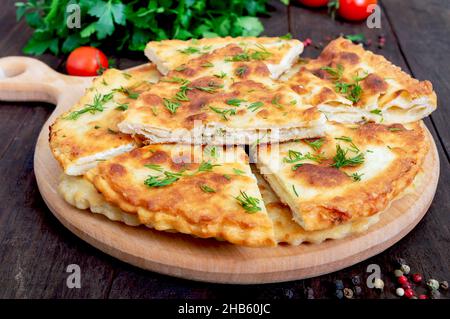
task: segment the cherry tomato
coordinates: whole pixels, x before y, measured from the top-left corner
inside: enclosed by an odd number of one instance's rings
[[[370,5],[377,4],[377,0],[339,0],[339,7],[337,13],[343,18],[347,20],[356,21],[363,20],[367,18],[371,13],[366,11]]]
[[[298,0],[298,2],[306,6],[311,7],[322,7],[327,5],[328,4],[328,0]]]
[[[96,48],[92,47],[80,47],[72,51],[67,60],[66,67],[68,74],[72,75],[81,76],[94,76],[98,75],[100,70],[108,68],[108,60],[106,56],[103,52]]]

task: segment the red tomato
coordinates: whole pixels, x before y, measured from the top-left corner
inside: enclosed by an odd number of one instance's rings
[[[298,2],[306,6],[311,7],[322,7],[327,5],[328,4],[328,0],[298,0]]]
[[[99,74],[99,70],[108,68],[108,60],[106,56],[103,52],[96,48],[92,47],[80,47],[72,51],[67,60],[66,67],[68,74],[72,75],[81,76],[95,76]]]
[[[367,12],[368,6],[373,4],[377,4],[377,0],[339,0],[339,7],[337,13],[343,18],[347,20],[356,21],[363,20],[367,18],[372,12]]]

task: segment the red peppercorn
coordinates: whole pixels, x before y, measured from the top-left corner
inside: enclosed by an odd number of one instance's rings
[[[408,280],[406,276],[402,276],[398,277],[398,283],[400,284],[404,284],[408,283]]]
[[[428,297],[426,295],[422,294],[420,295],[419,295],[418,299],[428,299]]]
[[[407,282],[407,283],[401,285],[403,289],[407,290],[405,289],[411,289],[412,288],[410,283]]]
[[[312,43],[312,42],[311,38],[306,38],[303,42],[304,46],[307,47],[311,45]]]
[[[404,295],[405,297],[409,299],[413,297],[414,295],[414,291],[411,289],[406,289]]]
[[[421,275],[417,273],[415,274],[413,274],[412,279],[415,283],[420,283],[422,280],[423,279]]]

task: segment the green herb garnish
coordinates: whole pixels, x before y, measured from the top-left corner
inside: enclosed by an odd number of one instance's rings
[[[64,117],[64,119],[69,120],[75,120],[79,118],[82,114],[87,113],[95,114],[97,112],[102,112],[104,109],[104,104],[111,100],[113,98],[113,94],[112,92],[105,95],[97,94],[94,97],[93,103],[91,104],[87,104],[85,105],[87,106],[82,109],[75,111]]]
[[[234,106],[239,107],[242,102],[244,102],[246,101],[241,99],[235,98],[231,99],[230,99],[226,101],[226,104]]]
[[[316,139],[313,141],[304,140],[304,142],[308,144],[313,150],[318,151],[322,146],[324,142],[324,139],[322,138],[318,138],[320,139]]]
[[[249,213],[255,213],[259,211],[261,211],[261,209],[259,206],[260,200],[254,197],[249,196],[246,192],[241,190],[239,196],[235,197],[236,199],[243,208]]]
[[[208,193],[215,193],[216,191],[216,190],[212,188],[205,184],[201,185],[200,184],[200,188],[203,192]]]
[[[356,166],[363,163],[365,158],[363,153],[360,153],[353,157],[347,157],[348,150],[343,150],[340,145],[336,145],[336,154],[333,159],[334,163],[331,166],[338,168],[338,169],[342,167],[349,166]]]
[[[247,106],[249,107],[247,107],[250,111],[254,112],[258,110],[258,109],[264,105],[264,103],[259,101],[258,102],[254,102]]]
[[[180,106],[180,103],[178,102],[172,101],[166,98],[164,98],[163,101],[163,103],[166,108],[171,114],[175,114],[177,110]]]

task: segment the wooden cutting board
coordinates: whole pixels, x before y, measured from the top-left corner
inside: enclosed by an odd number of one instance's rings
[[[339,240],[330,240],[318,245],[304,244],[296,247],[284,246],[273,248],[245,248],[214,240],[195,239],[186,235],[160,232],[143,227],[130,227],[117,222],[110,221],[106,217],[79,210],[67,204],[57,193],[58,180],[62,171],[52,155],[48,143],[48,128],[57,116],[69,108],[83,94],[84,90],[91,83],[92,78],[71,77],[57,73],[38,60],[20,57],[0,58],[0,100],[9,101],[43,101],[57,104],[56,108],[42,129],[37,141],[34,162],[34,168],[39,189],[47,205],[61,223],[79,237],[101,250],[121,260],[145,269],[182,278],[211,282],[244,284],[278,282],[306,278],[336,271],[364,260],[383,251],[394,244],[412,230],[427,212],[435,193],[439,175],[439,160],[436,146],[430,134],[431,148],[423,167],[425,176],[412,193],[396,201],[381,215],[380,222],[373,226],[366,232]]]

